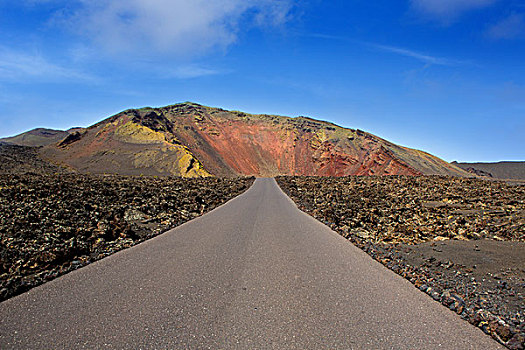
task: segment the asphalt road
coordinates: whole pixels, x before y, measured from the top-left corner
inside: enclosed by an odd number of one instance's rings
[[[258,179],[247,192],[209,213],[155,238],[80,269],[0,304],[0,349],[71,349],[75,348],[98,349],[476,349],[501,349],[496,342],[375,261],[324,225],[298,210],[272,179]]]

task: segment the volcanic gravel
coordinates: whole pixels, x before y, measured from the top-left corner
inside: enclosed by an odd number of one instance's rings
[[[451,177],[431,176],[408,177],[402,176],[376,177],[354,177],[277,177],[280,187],[295,201],[299,208],[323,222],[361,248],[375,259],[413,283],[416,287],[478,327],[501,343],[512,349],[524,349],[525,343],[525,186],[516,186],[500,182]]]
[[[0,301],[11,297],[63,274],[123,249],[130,247],[213,209],[245,191],[253,182],[254,178],[206,178],[196,179],[83,175],[67,174],[44,174],[27,173],[23,174],[0,174]]]

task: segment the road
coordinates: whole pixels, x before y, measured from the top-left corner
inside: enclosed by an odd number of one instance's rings
[[[132,248],[125,250],[54,280],[0,304],[0,349],[7,349],[250,349],[500,349],[499,344],[375,261],[324,225],[298,210],[291,200],[281,191],[273,179],[258,179],[247,192],[207,214]]]

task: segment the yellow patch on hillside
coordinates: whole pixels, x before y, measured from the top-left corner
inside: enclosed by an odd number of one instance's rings
[[[158,165],[156,161],[159,157],[159,150],[145,150],[138,153],[134,154],[133,166],[137,168],[154,167],[152,168],[158,169]]]
[[[181,157],[178,162],[179,169],[181,176],[186,177],[206,177],[211,176],[202,166],[202,165],[192,154],[188,152]]]
[[[186,147],[177,145],[173,145],[168,148],[162,148],[145,150],[139,153],[134,154],[133,165],[137,168],[152,168],[161,173],[169,175],[187,177],[208,177],[212,175],[206,171],[198,160],[188,151]]]
[[[329,137],[325,129],[321,129],[316,132],[316,136],[318,136],[319,140],[321,143],[329,140]]]
[[[112,129],[116,127],[117,123],[118,122],[111,122],[113,123],[108,123],[95,134],[95,138],[102,137],[108,132]]]
[[[154,131],[147,127],[129,121],[129,122],[118,126],[115,131],[115,135],[122,141],[131,143],[144,144],[148,144],[161,143],[166,141],[165,135],[162,133]]]

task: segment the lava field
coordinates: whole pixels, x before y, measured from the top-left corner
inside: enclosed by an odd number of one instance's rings
[[[366,252],[373,258],[408,280],[421,290],[494,338],[511,349],[524,349],[525,341],[525,187],[497,181],[441,176],[405,176],[365,177],[350,176],[346,177],[277,177],[280,187],[292,198],[299,208],[327,225]]]
[[[125,248],[132,246],[211,210],[243,192],[252,184],[254,178],[232,178],[228,179],[212,178],[186,179],[171,177],[163,178],[123,176],[103,176],[72,174],[47,174],[25,173],[25,174],[0,174],[0,301],[21,293],[35,286]]]

